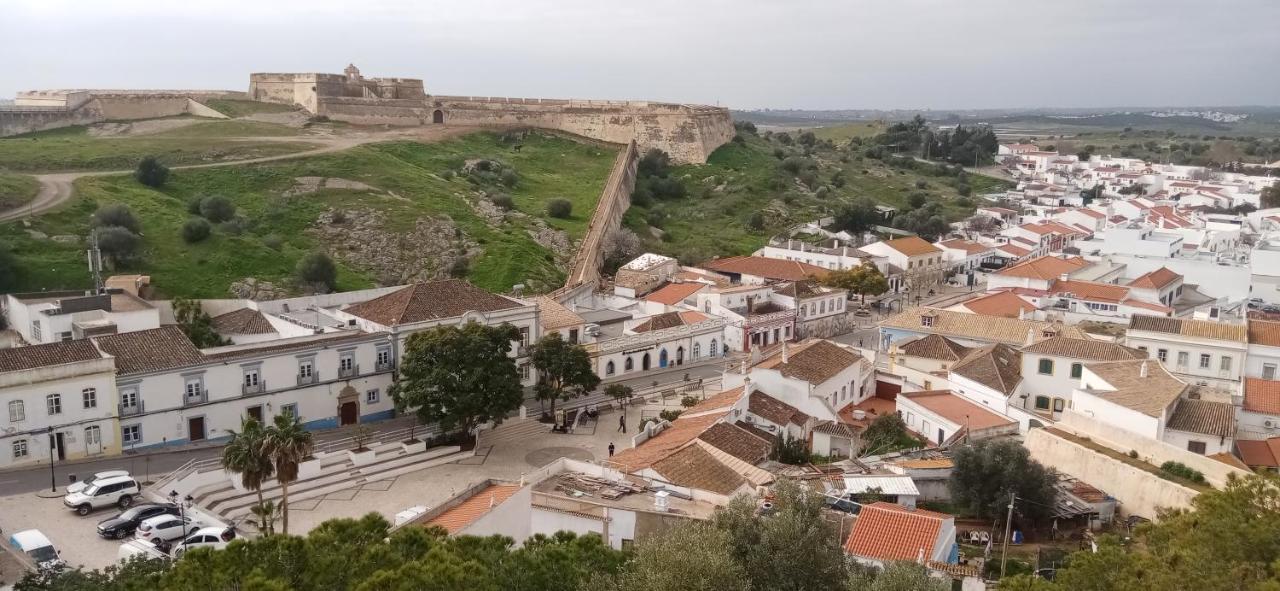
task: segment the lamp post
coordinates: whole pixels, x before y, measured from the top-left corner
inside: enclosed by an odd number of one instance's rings
[[[47,428],[49,447],[51,488],[51,492],[56,493],[56,481],[54,464],[55,460],[54,453],[55,442],[54,429],[52,425]]]
[[[180,518],[183,522],[185,528],[186,519],[185,518],[185,503],[179,503],[179,495],[176,490],[171,490],[168,496],[171,503],[178,506],[180,510]],[[191,498],[189,494],[186,498]]]

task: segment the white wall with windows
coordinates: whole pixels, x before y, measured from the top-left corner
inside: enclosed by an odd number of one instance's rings
[[[1147,350],[1151,358],[1159,360],[1166,369],[1182,380],[1192,384],[1211,386],[1235,390],[1239,387],[1245,364],[1246,345],[1242,342],[1206,339],[1162,333],[1129,330],[1125,338],[1125,346]]]
[[[593,361],[596,374],[604,380],[624,379],[656,371],[667,370],[691,364],[704,363],[723,358],[728,350],[724,341],[725,333],[723,322],[716,318],[693,325],[664,329],[600,340],[597,344],[597,353]]]
[[[0,400],[4,401],[0,416],[0,467],[29,465],[49,462],[52,441],[53,459],[57,462],[118,453],[120,449],[115,411],[116,398],[113,365],[109,358],[0,374]]]

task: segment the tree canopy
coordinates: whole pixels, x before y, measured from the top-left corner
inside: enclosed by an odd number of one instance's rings
[[[196,347],[201,348],[219,346],[231,344],[229,340],[222,337],[214,331],[211,317],[201,307],[198,301],[177,297],[172,302],[173,312],[178,325]]]
[[[533,365],[538,370],[538,379],[535,391],[538,400],[550,402],[550,416],[555,416],[555,405],[558,400],[566,401],[583,395],[593,390],[601,381],[593,369],[589,354],[582,346],[566,342],[558,332],[548,332],[533,346],[531,356]]]
[[[1054,501],[1057,472],[1031,459],[1028,449],[1016,441],[1004,439],[982,441],[961,446],[953,454],[954,466],[949,484],[953,502],[975,516],[987,519],[1004,518],[1011,493],[1016,495],[1021,502],[1015,502],[1015,515],[1036,522],[1047,517]]]
[[[399,410],[415,410],[422,423],[439,423],[444,432],[460,429],[470,434],[478,424],[493,420],[500,420],[519,406],[522,400],[522,389],[515,362],[509,355],[513,342],[520,340],[520,332],[512,325],[486,326],[472,321],[463,326],[441,326],[409,336],[397,381],[390,390]]]
[[[834,270],[830,272],[823,278],[822,283],[829,287],[847,290],[851,293],[858,294],[864,301],[866,295],[879,295],[885,293],[889,288],[887,280],[883,275],[874,265],[865,264],[845,270]]]

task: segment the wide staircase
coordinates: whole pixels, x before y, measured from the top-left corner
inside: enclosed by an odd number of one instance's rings
[[[481,432],[477,447],[482,448],[505,445],[520,442],[534,436],[547,433],[551,430],[551,424],[543,423],[532,417],[523,419],[508,419],[494,429],[485,430]]]

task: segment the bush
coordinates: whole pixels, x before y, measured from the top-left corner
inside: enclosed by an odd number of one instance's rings
[[[659,418],[663,420],[670,421],[675,421],[680,415],[684,411],[673,409],[667,409],[669,410],[664,410],[659,413]]]
[[[926,189],[928,188],[928,184],[926,181],[922,180],[917,180],[915,183],[915,187],[918,189]]]
[[[751,214],[747,221],[747,227],[752,230],[757,231],[762,231],[765,227],[765,220],[762,212],[756,211]]]
[[[454,260],[448,270],[450,277],[455,278],[463,278],[467,276],[470,271],[468,258],[462,257]]]
[[[638,162],[637,169],[637,177],[650,177],[665,178],[670,175],[671,167],[670,157],[665,151],[655,148],[649,148]]]
[[[169,169],[158,161],[155,156],[147,156],[140,161],[135,171],[135,179],[142,184],[154,188],[158,188],[164,185],[169,175]]]
[[[519,181],[519,177],[516,171],[510,168],[505,168],[499,175],[499,182],[503,185],[509,188],[515,187]]]
[[[278,234],[269,234],[262,239],[264,246],[273,250],[280,251],[283,245],[283,240]]]
[[[112,226],[116,226],[124,228],[135,234],[140,231],[140,224],[128,206],[123,204],[111,204],[100,207],[93,215],[93,224],[95,227]]]
[[[818,174],[813,170],[805,170],[798,175],[798,178],[804,185],[812,190],[818,185]]]
[[[191,218],[182,227],[181,234],[184,241],[188,243],[195,243],[200,242],[208,238],[211,232],[211,226],[208,221],[202,218]]]
[[[665,221],[667,217],[665,212],[659,209],[660,210],[654,210],[649,212],[646,217],[646,221],[648,225],[660,229],[665,225]]]
[[[911,209],[918,209],[924,206],[927,201],[928,196],[924,193],[916,192],[909,195],[907,201]]]
[[[514,203],[513,199],[510,195],[503,193],[498,193],[490,196],[489,198],[492,203],[503,210],[510,210],[514,209]]]
[[[123,263],[128,261],[136,255],[140,242],[140,237],[122,226],[101,226],[94,230],[99,247],[103,253],[118,263]]]
[[[17,281],[19,274],[19,267],[18,260],[7,243],[0,243],[0,290],[8,291],[13,289]],[[0,314],[0,330],[3,330],[7,325],[7,318],[2,314]]]
[[[447,181],[451,180],[456,177],[456,172],[452,170],[445,170],[441,175],[442,178]]]
[[[972,190],[970,186],[966,183],[958,183],[956,187],[957,192],[962,196],[967,197],[971,194]]]
[[[237,216],[218,225],[221,231],[229,235],[240,235],[247,231],[250,227],[250,223],[248,219],[242,216]]]
[[[1159,467],[1162,473],[1198,483],[1204,483],[1205,479],[1202,473],[1179,462],[1173,461],[1166,461]]]
[[[297,277],[302,283],[322,286],[331,291],[336,287],[336,265],[328,255],[322,252],[312,252],[303,257],[297,264],[295,271]]]
[[[561,198],[549,200],[546,206],[547,214],[552,217],[563,219],[568,219],[572,213],[572,204],[569,200]]]
[[[227,221],[232,219],[235,215],[236,211],[236,207],[230,200],[225,197],[219,196],[209,196],[200,200],[199,207],[199,211],[202,216],[211,222],[216,223]]]
[[[691,395],[687,395],[681,398],[681,405],[686,408],[692,407],[698,404],[701,400],[696,396]]]

